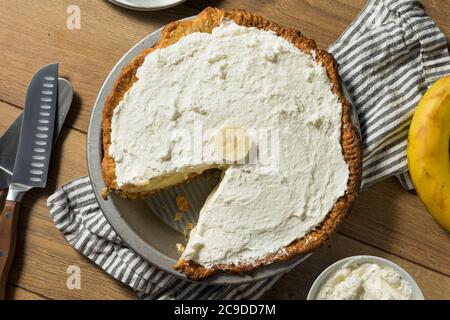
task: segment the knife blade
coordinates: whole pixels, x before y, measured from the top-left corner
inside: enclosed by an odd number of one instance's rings
[[[58,64],[52,64],[44,67],[36,73],[32,80],[28,89],[25,105],[18,148],[14,166],[13,175],[11,179],[7,200],[14,201],[19,200],[14,196],[14,192],[19,193],[25,192],[34,187],[45,187],[47,178],[53,139],[56,114],[57,98],[57,86]]]
[[[22,198],[25,192],[35,187],[45,187],[47,179],[54,134],[58,92],[58,64],[50,64],[40,69],[33,77],[28,88],[26,97],[19,142],[11,181],[3,210],[0,216],[0,299],[4,299],[7,279],[14,255],[20,204]]]
[[[0,138],[0,190],[6,189],[9,186],[13,170],[19,142],[23,113],[21,113]],[[73,91],[71,83],[67,80],[62,78],[58,78],[58,98],[56,131],[54,135],[53,144],[55,143],[63,126],[66,117],[70,108],[73,96]]]

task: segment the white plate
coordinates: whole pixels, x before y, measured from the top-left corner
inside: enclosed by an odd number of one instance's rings
[[[187,0],[109,0],[110,2],[125,8],[142,11],[152,11],[161,10],[178,5]]]

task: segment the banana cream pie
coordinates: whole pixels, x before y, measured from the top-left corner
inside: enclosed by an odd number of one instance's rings
[[[186,181],[211,169],[222,169],[222,179],[206,201],[175,268],[193,279],[200,279],[218,272],[247,272],[266,264],[284,260],[313,249],[325,241],[349,209],[358,192],[361,166],[361,155],[358,135],[350,120],[350,108],[340,91],[335,60],[299,32],[244,11],[229,11],[207,8],[193,20],[175,22],[166,26],[157,45],[142,52],[122,70],[104,107],[103,128],[104,158],[102,164],[104,180],[108,189],[129,198],[139,198]]]

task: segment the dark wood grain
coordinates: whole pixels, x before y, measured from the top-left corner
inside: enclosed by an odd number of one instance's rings
[[[50,299],[38,293],[33,292],[13,284],[8,284],[6,291],[6,296],[8,299],[15,300],[47,300]]]
[[[19,216],[20,203],[12,201],[6,200],[0,217],[0,300],[4,300],[8,276],[13,260],[15,251],[17,234],[17,228]]]

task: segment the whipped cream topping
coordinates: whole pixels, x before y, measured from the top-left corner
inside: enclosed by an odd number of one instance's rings
[[[192,231],[182,257],[204,265],[249,263],[278,251],[315,228],[322,222],[339,197],[345,194],[349,172],[340,145],[342,106],[331,90],[332,85],[323,66],[289,42],[271,32],[241,26],[229,21],[224,21],[210,33],[195,33],[187,35],[169,47],[152,52],[137,71],[137,80],[114,110],[109,154],[115,160],[117,185],[127,191],[149,191],[184,181],[191,172],[200,173],[206,169],[217,167],[224,168],[223,178],[201,210],[198,223]],[[240,128],[249,133],[252,148],[258,155],[271,154],[255,163],[239,164],[224,164],[222,155],[218,154],[214,135],[225,128]],[[203,133],[199,139],[195,133],[200,128]],[[264,145],[270,145],[269,152],[263,152]],[[271,143],[262,143],[270,136]]]
[[[368,263],[358,264],[350,261],[338,270],[322,285],[317,296],[317,300],[407,300],[411,298],[412,292],[412,287],[398,272],[389,267],[376,264]]]

